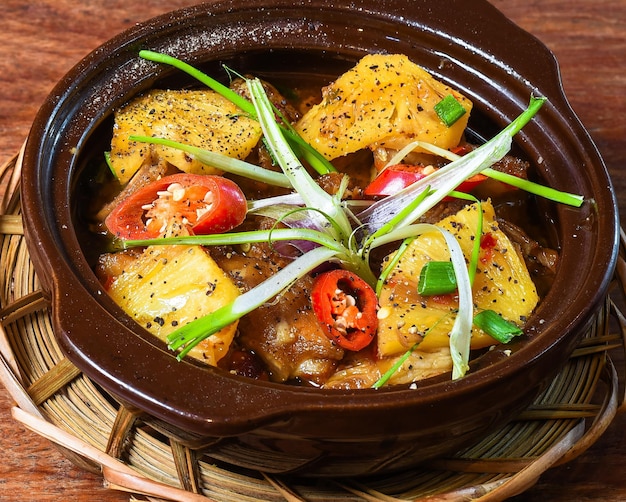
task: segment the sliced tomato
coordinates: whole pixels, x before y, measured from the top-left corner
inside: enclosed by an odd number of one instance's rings
[[[398,164],[386,168],[365,188],[364,194],[368,196],[385,196],[392,195],[407,187],[413,183],[425,177],[435,169],[418,165]],[[478,174],[465,181],[456,189],[463,192],[469,192],[479,184],[483,182],[487,177],[481,174]]]
[[[337,269],[320,274],[316,279],[312,288],[311,298],[313,309],[328,338],[344,349],[352,351],[358,351],[368,346],[375,337],[378,325],[377,312],[377,297],[373,288],[357,275],[349,271],[341,269]]]
[[[245,196],[236,183],[222,176],[181,173],[164,177],[145,186],[132,194],[115,207],[106,219],[105,223],[110,232],[122,239],[148,239],[160,237],[168,228],[177,223],[188,228],[192,234],[206,234],[226,232],[242,223],[246,216],[247,205]]]

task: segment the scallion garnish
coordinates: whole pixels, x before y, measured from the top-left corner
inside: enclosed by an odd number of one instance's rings
[[[402,366],[412,353],[420,344],[416,343],[407,350],[403,355],[399,357],[391,367],[372,385],[372,389],[378,389],[385,385],[389,380]]]
[[[403,365],[410,356],[419,346],[421,342],[417,342],[410,347],[404,354],[397,359],[394,363],[372,386],[373,389],[378,389],[385,385],[392,377]],[[437,324],[445,319],[447,316],[446,314],[437,321],[428,329],[424,335],[425,338],[431,330],[435,328]]]
[[[273,107],[259,79],[248,79],[247,84],[252,100],[257,112],[257,116],[270,151],[295,190],[302,196],[305,203],[308,207],[317,209],[327,215],[334,223],[336,228],[340,229],[340,235],[335,236],[344,241],[352,232],[352,228],[345,212],[335,197],[328,194],[309,174],[291,148],[275,118]]]
[[[185,325],[168,335],[167,339],[169,348],[173,350],[182,349],[177,355],[178,360],[184,358],[189,351],[203,340],[274,298],[290,287],[297,278],[302,276],[331,259],[337,252],[325,247],[318,247],[304,254],[273,275],[257,286],[236,298],[233,302],[203,317],[197,319]]]
[[[172,56],[147,50],[141,50],[138,55],[144,59],[155,62],[169,65],[186,73],[232,102],[251,117],[256,118],[256,110],[253,104],[249,101],[218,81],[207,75],[191,65]],[[335,171],[334,166],[318,152],[302,139],[290,125],[285,125],[284,130],[285,134],[288,139],[319,174],[324,174]]]
[[[529,180],[520,178],[505,172],[498,171],[492,168],[487,168],[481,173],[491,178],[500,181],[528,192],[542,197],[552,201],[576,207],[580,207],[584,201],[584,197],[580,195],[557,190],[553,188],[536,183]]]
[[[513,323],[505,319],[493,310],[483,310],[474,316],[473,323],[490,336],[499,342],[505,344],[509,342],[515,337],[523,334],[523,330]]]
[[[479,173],[488,177],[505,183],[512,186],[555,202],[576,207],[580,207],[584,201],[584,197],[580,195],[558,190],[538,183],[487,167]],[[409,153],[418,148],[451,161],[452,162],[456,161],[462,157],[455,153],[432,144],[421,141],[414,141],[409,144],[394,156],[390,163],[398,163]]]
[[[442,200],[452,191],[464,181],[486,169],[506,155],[511,147],[513,137],[538,111],[545,102],[545,98],[531,98],[528,108],[523,112],[496,136],[479,147],[465,155],[460,157],[397,193],[378,201],[357,215],[369,228],[372,233],[383,225],[392,217],[401,211],[427,187],[431,190],[431,194],[422,201],[406,219],[406,224],[414,221]]]
[[[477,226],[473,241],[472,251],[469,265],[468,266],[468,271],[470,279],[470,283],[473,284],[475,277],[480,253],[481,241],[483,234],[483,210],[481,201],[472,195],[456,191],[450,193],[451,196],[465,200],[472,201],[477,204]]]
[[[434,110],[447,127],[450,127],[466,113],[465,108],[456,99],[452,94],[448,94],[440,101],[434,105]]]
[[[448,261],[428,261],[422,268],[418,282],[418,294],[428,296],[447,294],[454,292],[457,287],[456,279],[452,263]]]
[[[205,246],[234,245],[257,243],[270,243],[276,241],[306,240],[333,250],[336,254],[341,255],[349,251],[326,232],[302,228],[277,228],[270,230],[256,230],[245,232],[234,232],[219,234],[193,235],[141,240],[122,240],[122,246],[127,249],[132,247],[156,245],[201,245]]]
[[[378,279],[375,290],[378,297],[380,295],[381,291],[384,284],[388,276],[395,267],[406,250],[411,242],[416,238],[414,237],[410,237],[403,240],[399,247],[396,251],[391,257],[386,265],[383,269]]]
[[[115,170],[113,169],[111,161],[111,152],[107,150],[104,154],[105,162],[108,168],[115,179],[119,181],[118,176]]]
[[[269,184],[275,186],[287,188],[292,188],[291,183],[283,173],[275,172],[253,164],[222,154],[210,151],[164,138],[131,135],[129,139],[134,141],[165,146],[183,151],[187,153],[200,162],[214,167],[226,172]]]

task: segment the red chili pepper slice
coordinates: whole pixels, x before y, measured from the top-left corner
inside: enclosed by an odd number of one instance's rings
[[[114,208],[105,221],[107,229],[121,239],[149,239],[159,237],[167,226],[176,220],[189,227],[194,234],[205,234],[226,232],[242,223],[246,216],[247,206],[245,195],[234,182],[221,176],[180,173],[161,178],[136,191]]]
[[[371,183],[364,189],[364,194],[370,196],[385,196],[392,195],[422,178],[426,176],[423,166],[399,164],[388,167],[381,171]]]
[[[368,346],[375,337],[378,323],[377,316],[377,297],[373,288],[357,275],[347,270],[337,269],[319,275],[314,282],[311,295],[313,310],[329,338],[342,348],[352,351],[358,351]]]
[[[487,179],[487,176],[479,173],[469,178],[460,184],[456,189],[456,190],[467,193],[471,192],[475,187]]]
[[[364,190],[364,194],[370,196],[383,196],[392,195],[423,178],[427,175],[426,169],[431,170],[433,169],[422,166],[403,164],[398,164],[384,169]],[[469,192],[479,184],[483,182],[487,177],[481,174],[477,174],[460,184],[456,189],[463,192]]]

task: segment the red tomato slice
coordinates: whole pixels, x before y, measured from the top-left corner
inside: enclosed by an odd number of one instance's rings
[[[357,275],[347,270],[338,269],[320,274],[315,280],[312,289],[311,297],[313,309],[327,336],[342,348],[352,351],[358,351],[368,346],[375,337],[378,323],[377,314],[377,298],[374,289]]]
[[[110,232],[122,239],[148,239],[160,237],[166,229],[177,223],[188,227],[193,234],[206,234],[226,232],[242,223],[246,216],[247,206],[245,195],[234,182],[221,176],[180,173],[164,177],[147,185],[135,192],[115,207],[106,219],[105,223]]]

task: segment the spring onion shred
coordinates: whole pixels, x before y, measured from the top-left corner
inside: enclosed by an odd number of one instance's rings
[[[505,319],[493,310],[484,310],[474,316],[473,323],[493,338],[499,342],[505,344],[511,341],[514,337],[522,334],[523,332],[518,326]]]
[[[345,248],[326,233],[306,228],[279,228],[271,230],[261,230],[236,233],[182,236],[176,237],[165,237],[156,239],[134,240],[127,240],[122,243],[125,249],[139,246],[160,245],[193,245],[214,246],[231,244],[236,245],[280,241],[305,240],[318,244],[333,250],[339,254],[347,252]]]
[[[386,281],[388,276],[391,272],[396,266],[402,256],[407,249],[410,244],[415,238],[414,236],[404,239],[396,251],[389,260],[389,261],[382,271],[378,279],[375,290],[377,296],[380,296],[383,287]]]
[[[117,180],[118,178],[116,171],[113,169],[111,161],[111,155],[110,151],[108,151],[104,153],[105,164],[106,164],[109,170],[115,179]]]
[[[578,194],[574,194],[558,190],[503,172],[488,167],[479,173],[488,177],[552,201],[576,207],[580,207],[584,201],[584,197]],[[416,140],[410,143],[400,151],[388,162],[387,166],[397,164],[409,153],[418,148],[451,161],[456,161],[462,157],[459,155],[431,144]]]
[[[191,349],[203,340],[250,312],[261,306],[290,287],[297,280],[334,256],[337,251],[322,246],[308,252],[291,262],[277,273],[271,276],[259,285],[237,297],[233,302],[187,324],[167,336],[169,348],[173,350],[183,349],[177,355],[177,360],[182,360]]]
[[[319,209],[338,225],[342,235],[336,236],[344,240],[352,231],[351,225],[342,207],[333,196],[328,194],[308,173],[285,139],[281,130],[274,117],[273,107],[259,79],[248,79],[247,84],[253,103],[257,111],[257,115],[270,152],[279,164],[285,175],[290,181],[294,189],[303,196],[305,204],[309,207]]]
[[[406,240],[405,244],[418,235],[434,229],[442,233],[450,252],[458,289],[459,305],[450,338],[450,346],[453,365],[452,378],[457,379],[465,375],[469,367],[470,338],[473,318],[472,278],[459,244],[451,233],[434,225],[413,223],[467,179],[481,172],[492,176],[490,166],[509,151],[513,137],[539,110],[545,99],[532,97],[526,110],[494,138],[461,158],[447,151],[442,154],[452,162],[398,193],[369,205],[355,214],[339,194],[334,196],[326,193],[308,173],[298,157],[304,152],[301,143],[293,138],[293,130],[277,122],[273,107],[259,79],[246,79],[252,102],[233,97],[231,91],[189,66],[173,58],[143,50],[140,55],[153,61],[170,64],[189,73],[237,104],[247,113],[260,122],[267,145],[283,173],[273,173],[245,162],[222,158],[211,152],[157,138],[135,137],[135,140],[162,144],[183,150],[226,171],[294,190],[294,194],[277,199],[249,202],[250,209],[261,209],[279,201],[286,211],[279,219],[293,213],[296,208],[307,208],[307,217],[316,221],[307,228],[284,228],[213,235],[165,238],[122,242],[125,248],[137,246],[175,244],[217,245],[226,243],[235,244],[284,240],[306,240],[317,244],[260,284],[240,296],[233,302],[172,332],[168,337],[169,347],[177,352],[179,361],[201,341],[285,291],[296,281],[323,263],[333,261],[354,272],[379,290],[384,279],[376,276],[369,266],[369,251],[387,243]],[[582,198],[550,189],[539,193],[573,205],[580,205]],[[418,147],[434,150],[438,147],[414,143],[410,148]]]
[[[481,245],[481,237],[483,234],[483,225],[484,215],[481,201],[472,195],[456,191],[452,191],[450,195],[457,198],[472,201],[477,204],[477,227],[474,235],[478,237],[474,239],[472,251],[468,268],[468,271],[470,279],[470,283],[473,285],[477,269]]]
[[[420,274],[418,284],[418,294],[427,296],[445,294],[456,291],[456,279],[453,268],[451,263],[447,261],[436,261],[432,260],[427,262],[423,267]]]
[[[458,379],[465,375],[469,367],[470,346],[473,311],[472,291],[468,272],[463,252],[456,238],[449,232],[438,227],[441,232],[445,240],[449,250],[455,273],[457,284],[459,303],[458,311],[450,335],[450,348],[453,364],[452,379]]]
[[[442,121],[449,127],[451,126],[463,116],[466,112],[462,105],[458,102],[452,94],[448,94],[439,102],[434,106],[434,110]]]
[[[256,110],[254,105],[231,89],[187,63],[169,55],[147,50],[141,50],[138,55],[144,59],[154,62],[170,65],[177,69],[186,73],[232,102],[252,118],[256,118]],[[293,132],[292,127],[287,127],[285,132],[288,137],[300,150],[312,167],[320,174],[325,174],[335,171],[334,166],[299,136]]]
[[[436,230],[440,232],[444,238],[449,249],[458,289],[459,306],[450,335],[450,350],[453,364],[452,379],[458,379],[465,375],[469,367],[469,360],[473,311],[473,305],[470,279],[466,265],[464,254],[457,240],[449,231],[432,224],[411,225],[415,228],[414,235],[418,235],[429,231]],[[372,387],[380,388],[390,379],[393,373],[399,369],[416,347],[412,346]]]
[[[397,213],[428,186],[434,192],[406,218],[407,224],[414,221],[438,203],[465,180],[479,173],[504,157],[511,148],[512,138],[537,112],[544,103],[545,99],[532,97],[528,108],[496,136],[476,149],[448,164],[402,190],[393,196],[382,199],[357,215],[369,228],[373,232],[382,226],[389,218]]]
[[[291,184],[285,175],[226,155],[215,152],[208,151],[204,149],[164,138],[130,135],[129,140],[134,141],[160,145],[184,151],[200,162],[212,166],[230,174],[241,175],[253,180],[266,183],[275,186],[287,188],[291,188]]]

